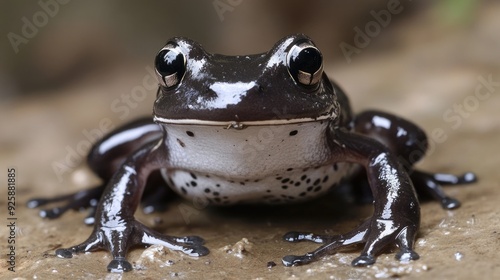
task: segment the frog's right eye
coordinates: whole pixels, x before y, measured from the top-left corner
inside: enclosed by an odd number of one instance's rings
[[[295,81],[300,84],[306,86],[314,86],[319,83],[323,74],[323,60],[321,52],[308,40],[300,41],[293,45],[288,53],[287,58],[288,71]]]
[[[168,43],[157,55],[155,61],[155,66],[158,79],[161,85],[167,88],[171,88],[177,86],[181,81],[185,73],[186,69],[186,58],[180,49],[178,45],[173,43]]]

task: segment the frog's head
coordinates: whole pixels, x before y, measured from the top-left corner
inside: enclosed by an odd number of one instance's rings
[[[155,60],[155,67],[160,86],[154,108],[154,118],[158,123],[177,124],[220,125],[235,128],[242,128],[252,125],[268,125],[294,123],[333,119],[340,115],[335,89],[323,71],[323,59],[321,53],[309,38],[303,35],[296,35],[283,38],[267,53],[253,55],[229,56],[208,53],[197,43],[185,38],[172,38],[158,53]]]

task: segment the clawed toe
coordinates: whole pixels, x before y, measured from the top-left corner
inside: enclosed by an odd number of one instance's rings
[[[284,240],[290,242],[297,242],[305,239],[303,234],[299,232],[293,231],[286,233],[283,237]]]
[[[209,250],[209,249],[203,246],[198,246],[194,247],[183,247],[182,252],[190,256],[196,257],[208,255],[210,251]]]
[[[198,236],[186,236],[182,237],[175,237],[175,242],[184,244],[197,245],[203,245],[205,242],[206,241],[202,238]]]
[[[57,249],[55,252],[56,256],[60,257],[61,258],[72,258],[73,256],[73,252],[69,249]]]
[[[375,257],[370,255],[361,255],[352,261],[351,265],[357,267],[364,267],[369,265],[373,265],[375,262]]]
[[[405,261],[416,260],[420,258],[418,254],[415,251],[411,250],[401,250],[401,251],[397,253],[395,257],[399,260],[401,261]]]
[[[319,235],[308,232],[300,232],[293,231],[286,233],[283,237],[284,240],[290,242],[310,241],[312,242],[319,243],[323,243],[328,239],[329,239],[327,236]]]
[[[299,256],[293,255],[288,255],[283,257],[282,260],[283,265],[288,267],[293,266],[295,266],[307,264],[313,261],[312,256],[311,254],[308,254]]]
[[[459,208],[461,205],[461,203],[456,199],[446,196],[441,200],[441,204],[442,208],[450,210],[453,209]]]
[[[39,211],[39,216],[43,218],[54,219],[60,217],[63,213],[67,211],[69,209],[57,207],[53,207],[55,208],[48,209],[44,209]]]
[[[116,258],[109,263],[107,267],[108,272],[118,273],[123,272],[131,271],[132,270],[132,266],[128,261],[123,258]]]
[[[459,179],[458,184],[465,184],[477,182],[477,175],[475,173],[471,172],[467,172],[460,176]]]

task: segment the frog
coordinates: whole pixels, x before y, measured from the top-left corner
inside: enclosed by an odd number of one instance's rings
[[[111,272],[124,272],[134,270],[126,255],[132,246],[158,244],[194,257],[209,255],[204,239],[198,236],[170,236],[156,231],[135,219],[134,214],[142,202],[144,212],[164,211],[165,199],[175,195],[217,206],[260,203],[269,204],[297,203],[329,194],[335,187],[357,174],[364,178],[372,193],[373,215],[350,231],[340,235],[328,235],[294,231],[285,234],[283,239],[290,242],[309,241],[322,244],[318,249],[302,255],[287,255],[282,258],[283,266],[305,265],[354,244],[364,244],[362,251],[352,262],[353,266],[370,266],[383,250],[394,245],[400,249],[394,256],[401,261],[418,260],[419,256],[414,247],[421,220],[419,196],[425,194],[440,202],[444,209],[454,209],[460,206],[460,201],[445,194],[441,186],[474,183],[477,179],[475,173],[467,172],[460,175],[427,172],[415,169],[414,164],[422,158],[428,145],[426,133],[412,122],[391,114],[376,110],[368,110],[354,115],[345,92],[324,72],[323,55],[311,39],[302,33],[285,37],[278,41],[270,51],[259,54],[230,56],[208,53],[198,42],[182,37],[171,38],[157,54],[154,63],[159,84],[152,116],[139,119],[123,125],[96,142],[88,154],[87,161],[89,168],[103,180],[101,185],[72,194],[49,198],[34,198],[27,205],[33,208],[64,201],[64,205],[41,210],[40,215],[46,218],[57,218],[70,209],[90,208],[90,212],[84,222],[94,227],[88,239],[75,246],[57,249],[54,254],[62,258],[70,258],[74,255],[104,249],[113,256],[106,269]]]

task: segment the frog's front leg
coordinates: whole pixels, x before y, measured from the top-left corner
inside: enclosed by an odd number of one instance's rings
[[[150,245],[157,244],[163,245],[173,250],[178,250],[192,256],[200,256],[208,254],[208,249],[201,245],[205,242],[198,236],[177,237],[163,235],[152,230],[134,219],[134,214],[140,202],[148,176],[153,171],[163,167],[168,161],[168,152],[161,139],[160,140],[146,145],[127,158],[108,183],[96,211],[94,229],[89,238],[81,244],[65,249],[58,249],[55,255],[65,258],[71,258],[73,254],[105,249],[112,253],[113,259],[108,266],[108,271],[116,272],[132,270],[132,266],[126,259],[126,254],[131,246],[144,244]]]
[[[363,266],[373,264],[375,260],[375,256],[388,246],[394,244],[398,246],[401,251],[395,256],[401,260],[411,260],[418,259],[418,255],[413,249],[415,238],[419,228],[420,220],[420,210],[418,201],[410,179],[404,168],[386,146],[375,140],[365,136],[332,128],[328,134],[332,155],[331,162],[344,161],[358,163],[365,167],[372,192],[374,196],[374,213],[371,218],[347,234],[335,236],[322,236],[295,232],[291,232],[285,235],[285,240],[294,242],[304,240],[309,240],[326,244],[314,251],[302,256],[284,256],[283,263],[287,266],[305,264],[313,261],[327,254],[335,253],[339,248],[358,243],[366,243],[360,256],[351,263],[355,266]]]
[[[426,151],[428,146],[428,141],[424,131],[411,122],[399,117],[386,113],[378,111],[366,111],[356,116],[354,123],[354,128],[356,132],[366,135],[377,140],[387,146],[391,152],[395,154],[406,169],[419,195],[429,195],[434,199],[440,202],[444,209],[453,209],[459,207],[460,203],[457,199],[447,196],[440,185],[453,185],[474,183],[477,179],[474,173],[468,172],[461,175],[446,174],[438,173],[434,174],[421,171],[414,169],[413,165],[422,158]]]

